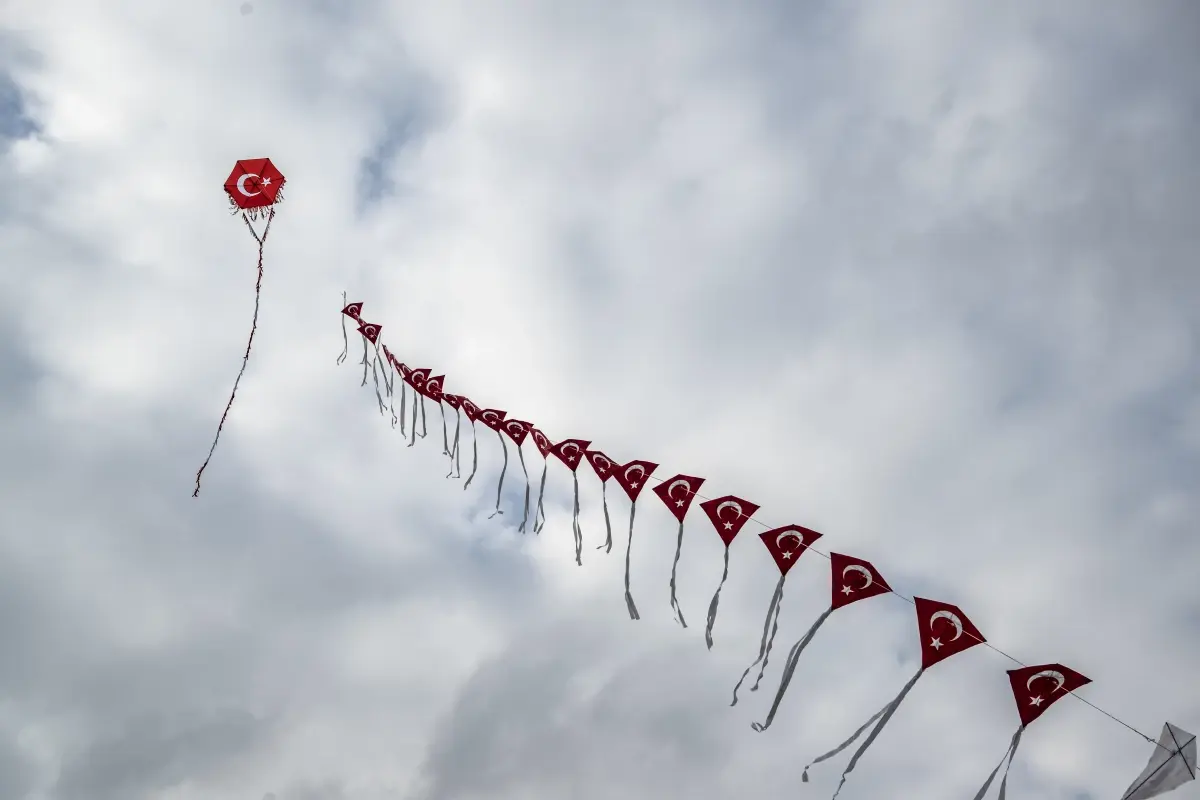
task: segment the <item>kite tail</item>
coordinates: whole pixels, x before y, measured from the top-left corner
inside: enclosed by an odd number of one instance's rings
[[[627,550],[625,566],[625,597],[628,611],[632,620],[639,620],[640,616],[635,605],[631,594],[630,579],[630,567],[632,540],[636,507],[636,501],[631,501]]]
[[[410,447],[414,446],[417,436],[418,402],[418,397],[414,390],[414,396],[412,408],[410,440],[407,446]]]
[[[611,552],[612,544],[612,529],[608,506],[607,507],[606,488],[607,484],[605,481],[602,485],[602,504],[606,527],[606,540],[604,544],[596,548],[599,549],[604,548],[606,552]]]
[[[388,410],[391,417],[391,427],[395,429],[398,419],[394,407],[394,393],[396,378],[396,371],[389,360],[389,369],[384,369],[384,379],[386,394],[388,398]]]
[[[251,330],[248,339],[242,365],[235,380],[229,399],[220,419],[218,427],[208,455],[196,475],[193,498],[198,497],[200,491],[202,474],[208,465],[217,446],[220,435],[235,398],[240,381],[246,369],[250,355],[253,341],[256,331],[260,305],[261,287],[263,279],[263,251],[275,210],[271,208],[267,215],[267,222],[261,237],[255,231],[247,215],[243,213],[243,220],[258,243],[257,277],[255,288],[255,299]]]
[[[576,471],[572,470],[574,486],[573,527],[573,531],[575,542],[576,564],[582,566],[581,556],[582,548],[582,532],[579,519],[580,515],[580,505],[578,476]]]
[[[861,757],[874,741],[893,715],[903,700],[923,673],[924,668],[920,668],[914,675],[897,696],[894,700],[877,713],[878,721],[853,756],[844,770],[832,800],[836,799],[845,783],[848,776],[853,770]],[[847,745],[863,731],[861,727],[857,733],[843,746]],[[807,772],[807,766],[802,776],[802,781],[806,780]]]
[[[468,488],[476,474],[478,463],[478,454],[477,431],[474,420],[471,424],[473,443],[473,448],[472,469],[464,485],[464,491]]]
[[[494,511],[488,518],[490,519],[499,514],[504,514],[500,507],[502,490],[509,459],[506,444],[502,435],[497,431],[498,438],[501,442],[504,456],[502,470],[500,474],[497,486],[496,499],[496,507]]]
[[[1002,758],[972,800],[982,800],[1001,767],[1007,762],[1000,785],[998,800],[1005,800],[1007,779],[1009,770],[1025,729],[1025,725],[1021,725],[1014,735],[1007,750]]]
[[[544,504],[544,491],[546,483],[548,465],[548,461],[544,461],[543,471],[540,480],[539,491],[535,514],[534,527],[535,534],[538,534],[544,525],[545,521]]]
[[[758,674],[754,683],[751,687],[752,692],[757,692],[768,665],[778,627],[779,618],[781,614],[783,595],[783,579],[782,575],[778,589],[778,598],[775,604],[775,614],[770,633],[766,641],[766,646]]]
[[[439,408],[442,417],[443,439],[443,454],[452,459],[453,458],[453,454],[450,449],[444,406],[440,401],[439,404]]]
[[[381,416],[384,415],[385,409],[379,386],[379,372],[377,365],[381,368],[382,364],[378,344],[376,344],[375,353],[375,360],[371,363],[371,368],[374,380],[374,387]]]
[[[424,439],[427,435],[426,413],[424,399],[426,398],[422,394],[419,399],[420,401],[420,411],[422,431],[420,435]]]
[[[746,669],[734,688],[731,706],[736,706],[738,699],[738,691],[753,668],[761,663],[765,671],[765,663],[769,650],[770,644],[773,640],[778,621],[777,613],[782,596],[785,577],[781,575],[771,599],[764,624],[759,652],[755,661]],[[756,690],[759,682],[756,681],[752,690]],[[760,670],[759,679],[763,676]],[[772,622],[776,624],[772,629]]]
[[[673,562],[670,580],[670,602],[676,619],[683,628],[687,627],[685,619],[677,599],[676,590],[677,566],[680,558],[684,528],[684,523],[680,520],[677,538],[677,545]]]
[[[367,338],[363,335],[363,341],[364,351],[361,363],[363,367],[363,376],[360,386],[366,386],[370,364]]]
[[[337,365],[341,365],[346,359],[348,355],[348,339],[346,325],[346,314],[340,314],[342,331],[344,344],[343,350],[337,359]],[[343,308],[347,307],[347,294],[344,290],[343,295]]]
[[[406,401],[407,397],[406,386],[402,376],[400,376],[401,402],[401,408],[399,416],[399,423],[402,436],[406,436],[405,422],[406,416]]]
[[[461,466],[459,444],[460,440],[461,420],[461,410],[456,407],[456,420],[454,437],[450,456],[451,466],[450,471],[445,478],[457,477],[461,477]],[[458,475],[454,475],[456,466],[458,467]]]
[[[724,559],[724,568],[722,577],[717,589],[710,603],[708,614],[705,636],[707,646],[710,651],[713,645],[712,630],[714,625],[718,607],[720,594],[724,584],[728,576],[729,566],[729,547],[726,545]]]
[[[526,484],[525,489],[524,514],[521,524],[518,531],[524,533],[528,522],[528,518],[530,507],[530,481],[523,455],[523,450],[518,444],[518,452],[520,463],[525,479]]]
[[[830,607],[820,615],[802,638],[794,644],[787,658],[778,690],[764,723],[752,723],[752,728],[759,733],[770,727],[794,673],[799,657],[823,624],[833,612],[834,608]],[[839,750],[817,760],[823,760],[841,750]],[[849,742],[842,746],[848,746]],[[807,781],[806,775],[803,780]]]

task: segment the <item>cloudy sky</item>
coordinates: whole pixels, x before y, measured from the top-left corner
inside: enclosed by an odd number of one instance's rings
[[[870,559],[899,591],[958,604],[997,648],[1026,663],[1063,662],[1094,680],[1081,695],[1152,737],[1165,721],[1200,728],[1200,592],[1194,588],[1200,461],[1197,229],[1200,8],[1186,0],[1133,3],[775,2],[427,2],[6,0],[0,37],[0,788],[2,800],[624,800],[824,797],[834,789],[846,756],[799,774],[897,692],[919,662],[912,605],[886,596],[835,615],[806,652],[774,727],[757,734],[787,648],[829,603],[829,562],[810,553],[791,574],[766,687],[729,708],[731,686],[754,656],[777,572],[752,525],[735,542],[711,652],[703,644],[704,611],[721,574],[721,542],[697,509],[689,519],[678,579],[688,630],[673,623],[667,595],[676,524],[652,494],[639,503],[631,582],[643,619],[629,621],[622,597],[625,497],[608,493],[619,545],[605,555],[598,481],[582,471],[584,566],[574,565],[569,472],[550,465],[547,528],[537,537],[516,532],[525,485],[513,458],[499,517],[489,519],[501,457],[494,435],[480,436],[480,475],[469,488],[445,478],[439,415],[411,450],[378,412],[353,357],[339,368],[341,292],[359,300],[404,361],[447,373],[446,388],[536,423],[552,438],[584,437],[615,458],[705,477],[704,495],[737,494],[762,505],[761,521],[818,528],[828,549]],[[842,799],[972,796],[1018,725],[1003,655],[980,646],[929,671],[850,778]],[[1069,697],[1029,728],[1010,777],[1011,794],[1034,800],[1116,799],[1151,753],[1138,734]],[[220,189],[235,159],[270,156],[289,180],[268,244],[259,335],[235,406],[198,500],[190,492],[238,366],[253,308],[255,245]],[[530,443],[524,453],[535,482],[543,463]]]

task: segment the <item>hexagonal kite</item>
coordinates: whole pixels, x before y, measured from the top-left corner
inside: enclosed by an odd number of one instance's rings
[[[268,158],[238,160],[224,185],[234,214],[241,213],[243,220],[258,244],[258,256],[254,311],[251,328],[241,367],[238,373],[208,454],[196,475],[193,497],[198,497],[202,475],[213,455],[222,430],[234,400],[238,386],[247,366],[258,319],[263,271],[263,249],[275,212],[274,206],[282,200],[282,190],[286,179]],[[265,218],[266,222],[261,234],[256,231],[251,221]]]

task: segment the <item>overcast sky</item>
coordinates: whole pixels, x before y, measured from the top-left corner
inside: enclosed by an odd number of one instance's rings
[[[501,458],[494,434],[480,435],[480,474],[467,490],[445,476],[439,416],[430,406],[430,437],[408,449],[361,382],[359,341],[339,368],[343,290],[405,362],[446,373],[446,389],[537,424],[553,439],[586,438],[613,457],[707,478],[704,495],[737,494],[760,505],[764,524],[800,523],[825,533],[820,547],[871,560],[898,591],[957,604],[993,644],[1026,664],[1061,662],[1094,680],[1081,695],[1154,738],[1165,721],[1200,729],[1200,592],[1196,587],[1200,409],[1198,244],[1200,9],[1194,2],[635,2],[540,0],[513,2],[6,0],[0,28],[0,798],[7,800],[708,800],[829,796],[848,754],[799,774],[900,690],[920,659],[912,606],[893,596],[870,600],[833,615],[806,653],[773,728],[757,734],[787,649],[829,603],[829,561],[809,553],[789,576],[775,652],[762,689],[729,708],[732,685],[753,658],[778,572],[751,525],[735,540],[711,652],[704,646],[703,615],[722,572],[722,543],[697,507],[688,518],[678,578],[687,631],[673,622],[667,589],[677,525],[652,493],[640,499],[631,579],[642,620],[630,621],[622,597],[627,499],[609,486],[617,545],[606,555],[598,480],[581,470],[583,567],[574,565],[569,471],[550,464],[547,526],[538,537],[517,533],[525,480],[512,452],[501,515],[489,520]],[[970,797],[999,759],[1018,723],[1003,655],[980,646],[930,669],[849,779],[842,800]],[[1029,728],[1010,776],[1010,796],[1041,800],[1115,800],[1149,757],[1151,745],[1083,703],[1067,697]],[[269,156],[288,179],[268,243],[259,337],[200,498],[190,492],[240,361],[253,309],[255,245],[220,188],[236,159]],[[530,441],[524,455],[535,482],[543,463]]]

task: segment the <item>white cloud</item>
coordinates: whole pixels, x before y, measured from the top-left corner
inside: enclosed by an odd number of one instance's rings
[[[1191,692],[1198,596],[1192,586],[1197,426],[1193,127],[1194,13],[1180,6],[1097,12],[1088,4],[965,10],[961,4],[695,5],[392,3],[163,6],[126,0],[118,4],[26,3],[14,8],[2,59],[37,130],[0,146],[0,520],[0,695],[0,791],[38,800],[78,797],[277,798],[792,796],[804,762],[831,746],[898,690],[916,666],[910,606],[886,597],[833,617],[810,647],[773,729],[756,735],[788,648],[828,601],[827,562],[810,555],[789,581],[779,635],[764,688],[727,709],[732,683],[753,657],[775,574],[751,527],[736,542],[711,654],[702,646],[703,613],[720,576],[721,545],[698,510],[688,517],[678,586],[689,630],[672,622],[666,594],[676,526],[649,492],[640,500],[631,576],[642,622],[629,622],[621,595],[628,503],[614,483],[608,492],[616,545],[605,555],[597,480],[581,471],[585,565],[573,564],[568,471],[550,463],[547,526],[539,537],[516,534],[525,482],[511,446],[503,515],[490,520],[500,448],[480,427],[480,473],[468,491],[444,477],[439,414],[411,450],[377,413],[352,356],[338,368],[340,292],[347,290],[404,360],[447,374],[446,388],[540,425],[552,438],[587,437],[616,459],[645,458],[761,504],[766,524],[803,523],[827,533],[820,546],[870,558],[898,590],[958,603],[997,647],[1029,662],[1061,660],[1095,680],[1082,694],[1149,733],[1165,718],[1195,730],[1200,697]],[[930,671],[848,782],[842,797],[949,796],[977,789],[1016,726],[1001,655],[981,647]],[[1028,732],[1010,784],[1026,797],[1109,796],[1136,774],[1150,745],[1081,703],[1065,700]],[[252,313],[255,246],[219,189],[235,158],[270,156],[289,180],[267,247],[261,323],[248,371],[198,501],[188,495],[238,365]],[[844,758],[814,770],[810,792],[832,787]],[[542,460],[526,448],[535,494]]]

